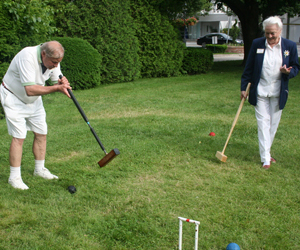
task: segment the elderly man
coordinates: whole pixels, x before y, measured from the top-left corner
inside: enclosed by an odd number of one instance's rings
[[[49,170],[45,168],[46,138],[47,131],[46,116],[41,96],[55,92],[60,92],[66,95],[70,98],[68,91],[71,87],[68,81],[65,77],[59,80],[59,75],[61,74],[60,65],[64,55],[64,49],[60,43],[56,41],[50,41],[43,44],[32,47],[27,47],[20,51],[13,59],[3,79],[0,89],[1,101],[5,114],[8,129],[8,133],[12,136],[12,140],[9,152],[10,170],[10,176],[8,182],[15,188],[24,190],[29,188],[23,181],[21,175],[21,164],[23,143],[26,137],[27,131],[31,131],[34,133],[33,150],[35,161],[34,175],[47,179],[58,179],[56,175],[51,174]],[[49,79],[53,82],[54,86],[45,86],[45,81]]]
[[[263,169],[269,169],[272,163],[277,161],[271,157],[271,147],[281,118],[282,110],[285,106],[288,96],[288,85],[289,79],[294,77],[298,74],[299,68],[298,56],[296,43],[281,37],[282,27],[282,22],[280,18],[276,16],[271,16],[263,22],[263,26],[265,33],[265,37],[256,39],[253,41],[241,80],[241,98],[246,98],[245,92],[248,82],[252,82],[249,94],[249,103],[255,106],[255,113],[257,121],[260,156]]]

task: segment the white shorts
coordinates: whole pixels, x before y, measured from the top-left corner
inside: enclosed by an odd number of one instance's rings
[[[29,104],[25,104],[20,100],[13,94],[3,87],[1,83],[0,91],[1,103],[4,110],[8,129],[8,133],[15,138],[25,139],[28,131],[32,131],[39,134],[47,134],[47,130],[46,115],[45,110],[43,106],[42,98],[40,97],[33,103]]]

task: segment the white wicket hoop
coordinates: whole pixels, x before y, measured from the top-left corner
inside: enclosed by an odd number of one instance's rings
[[[196,224],[195,225],[195,248],[193,249],[198,250],[198,234],[200,222],[198,221],[193,220],[184,218],[182,217],[178,217],[179,221],[179,250],[182,250],[182,222],[184,221],[192,223]]]

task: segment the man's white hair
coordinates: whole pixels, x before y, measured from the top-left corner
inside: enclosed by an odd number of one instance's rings
[[[272,16],[268,18],[263,21],[263,29],[264,31],[267,26],[278,24],[277,25],[280,30],[282,30],[282,28],[283,24],[281,20],[278,16]]]

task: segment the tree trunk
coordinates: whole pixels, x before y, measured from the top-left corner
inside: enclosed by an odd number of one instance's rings
[[[226,4],[238,17],[241,23],[244,45],[244,56],[243,65],[245,65],[252,43],[254,39],[262,36],[262,34],[259,21],[261,16],[260,14],[258,1],[254,0],[245,0],[241,1],[231,0],[223,0],[222,2]]]
[[[252,15],[246,15],[246,13],[244,13],[244,15],[240,17],[239,18],[241,22],[243,36],[244,46],[244,56],[243,65],[245,65],[252,43],[252,42],[254,39],[262,36],[262,33],[258,23],[259,18]]]

